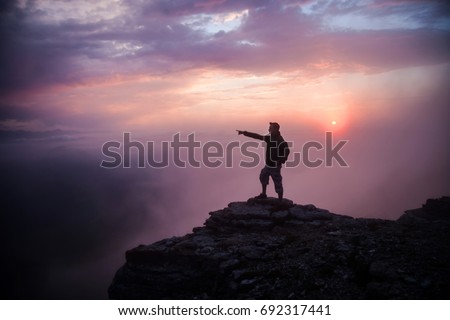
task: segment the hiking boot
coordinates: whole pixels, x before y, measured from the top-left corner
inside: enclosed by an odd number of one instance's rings
[[[262,193],[261,194],[253,198],[258,199],[267,199],[267,195]]]

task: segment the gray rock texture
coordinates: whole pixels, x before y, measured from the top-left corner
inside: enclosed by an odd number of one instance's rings
[[[159,241],[150,245],[142,245],[126,252],[126,264],[117,271],[109,290],[109,298],[114,299],[450,299],[450,197],[428,200],[422,208],[408,211],[396,221],[355,218],[334,214],[311,205],[298,205],[286,199],[281,202],[273,198],[262,200],[250,199],[246,202],[232,202],[225,208],[211,213],[204,226],[194,228],[192,233]]]

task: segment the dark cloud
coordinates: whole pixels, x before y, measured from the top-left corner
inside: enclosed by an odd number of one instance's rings
[[[83,139],[79,132],[75,131],[71,131],[56,129],[57,130],[38,131],[14,130],[16,131],[4,130],[0,131],[0,143],[7,143],[28,142],[33,141],[37,142],[42,141],[69,141]]]
[[[73,77],[73,64],[69,59],[75,55],[71,51],[68,42],[57,42],[54,38],[58,39],[57,29],[30,23],[26,20],[28,16],[26,11],[10,5],[8,9],[1,13],[0,22],[0,41],[2,44],[2,49],[0,55],[0,68],[2,71],[0,78],[0,92],[7,92],[24,89],[31,87],[38,87],[70,81]]]
[[[447,41],[449,28],[436,30],[431,21],[445,18],[450,6],[438,2],[389,2],[379,1],[371,6],[362,6],[352,0],[344,3],[317,2],[314,14],[307,15],[292,1],[189,1],[125,2],[129,6],[119,17],[88,22],[80,20],[69,20],[56,23],[44,23],[34,18],[42,14],[32,6],[20,8],[8,2],[3,6],[0,33],[2,48],[0,56],[0,90],[4,92],[53,85],[80,83],[117,74],[144,73],[157,74],[192,68],[213,67],[242,70],[257,73],[314,69],[312,65],[328,60],[334,64],[333,68],[316,70],[318,75],[328,72],[359,72],[355,65],[363,66],[367,70],[381,71],[418,65],[426,65],[448,62],[450,49]],[[386,30],[372,31],[328,30],[323,28],[323,20],[335,14],[354,14],[364,15],[368,18],[392,14],[404,15],[425,27],[417,30]],[[234,30],[209,34],[203,29],[194,29],[182,19],[198,14],[224,14],[232,12],[241,12],[247,8],[249,14],[242,19],[242,25]],[[212,18],[196,16],[205,21]]]
[[[356,0],[351,0],[349,1],[318,1],[314,3],[312,7],[315,12],[321,14],[326,14],[331,16],[335,15],[356,14],[374,17],[385,17],[391,15],[407,16],[421,22],[430,22],[430,24],[441,18],[448,18],[448,14],[450,11],[450,7],[447,1],[431,0],[398,0],[394,1],[388,0],[374,0],[369,2],[369,3]]]
[[[0,102],[0,121],[10,119],[14,119],[23,121],[35,119],[39,117],[39,113],[40,112],[35,109],[27,107],[23,107],[15,105]]]
[[[0,2],[0,14],[6,13],[9,12],[14,11],[16,4],[16,0],[5,0]]]
[[[78,83],[82,83],[105,73],[85,66],[82,61],[86,59],[93,61],[110,57],[99,40],[108,40],[112,37],[106,33],[101,38],[97,35],[108,26],[108,22],[96,23],[79,23],[70,20],[57,23],[52,23],[37,22],[35,18],[41,14],[40,10],[35,10],[32,5],[23,9],[10,4],[0,15],[0,40],[2,47],[0,54],[0,67],[2,71],[0,75],[0,93],[8,93],[32,88],[33,89],[50,86]],[[120,33],[116,33],[114,39],[120,39]]]
[[[230,0],[181,0],[171,1],[157,0],[143,5],[142,10],[145,15],[151,15],[155,13],[159,13],[170,16],[182,16],[198,14],[213,14],[224,13],[232,11],[243,10],[253,8],[264,7],[274,2],[270,0],[252,0],[248,1]],[[280,5],[295,1],[279,1]]]
[[[436,0],[432,1],[424,0],[404,0],[400,1],[380,0],[375,0],[373,4],[369,7],[376,10],[373,13],[381,16],[391,14],[396,14],[403,15],[406,9],[412,16],[422,22],[429,22],[431,23],[436,21],[436,19],[444,18],[448,19],[450,11],[450,4],[446,1],[442,1]],[[362,5],[359,9],[363,11]]]

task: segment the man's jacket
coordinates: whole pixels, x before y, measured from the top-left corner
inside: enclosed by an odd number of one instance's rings
[[[280,134],[276,135],[265,135],[265,136],[255,133],[244,131],[243,133],[245,136],[260,140],[266,141],[266,151],[265,162],[267,166],[272,167],[278,167],[286,162],[290,151],[287,143]]]

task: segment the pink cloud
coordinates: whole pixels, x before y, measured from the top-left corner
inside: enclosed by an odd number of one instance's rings
[[[2,13],[2,29],[0,36],[5,48],[0,58],[0,65],[3,71],[0,77],[0,88],[3,92],[64,83],[82,83],[88,80],[118,74],[158,74],[189,69],[211,67],[259,73],[299,70],[320,74],[342,72],[358,72],[362,70],[381,71],[417,65],[448,63],[450,49],[447,41],[450,27],[437,30],[429,24],[432,19],[444,16],[443,12],[449,12],[449,6],[437,1],[415,2],[376,1],[371,7],[350,3],[325,5],[321,2],[305,1],[191,1],[157,1],[139,6],[134,2],[128,2],[129,8],[117,17],[92,23],[73,21],[56,24],[38,22],[33,18],[39,10],[22,9],[15,7]],[[389,14],[397,14],[420,22],[424,27],[417,30],[328,30],[323,23],[330,15],[359,13],[369,18]],[[231,31],[209,34],[205,29],[213,16],[197,17],[200,28],[194,29],[184,21],[195,14],[211,15],[247,10],[239,25]],[[332,67],[328,69],[315,70],[313,66],[321,64],[325,61]],[[309,6],[313,13],[306,13],[305,5]]]

